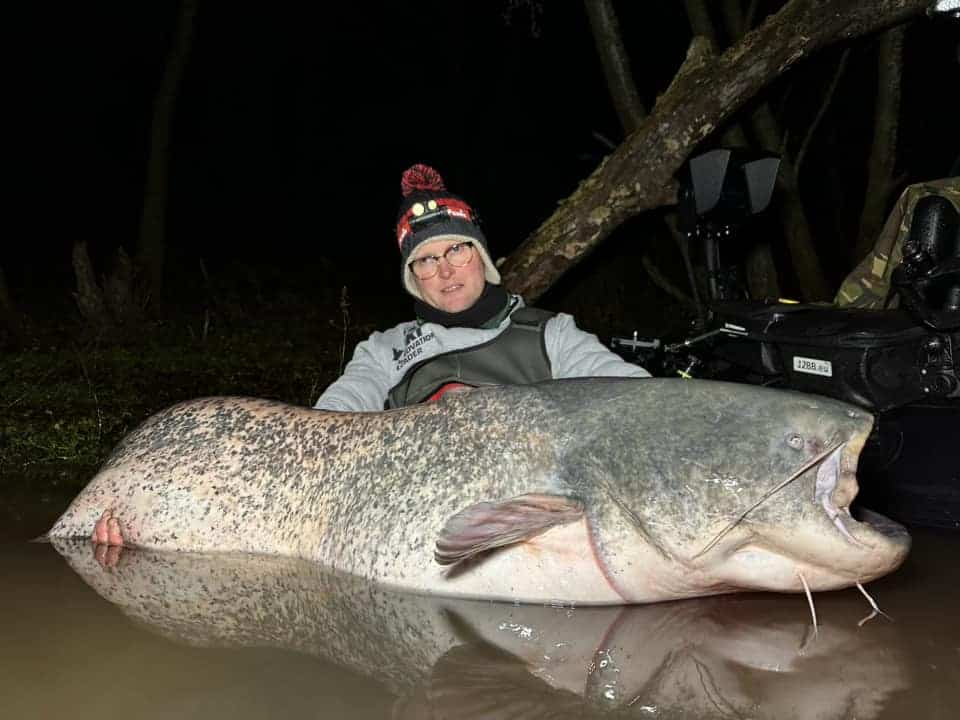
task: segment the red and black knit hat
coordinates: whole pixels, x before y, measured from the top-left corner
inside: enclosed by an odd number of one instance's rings
[[[485,238],[479,226],[475,212],[466,202],[447,191],[442,178],[436,170],[423,164],[416,164],[407,169],[402,175],[401,188],[403,199],[401,203],[396,228],[396,236],[402,258],[401,269],[402,282],[406,290],[415,297],[422,300],[413,275],[406,265],[418,246],[425,242],[436,240],[471,241],[485,267],[485,279],[492,284],[501,284],[500,274],[490,257]]]

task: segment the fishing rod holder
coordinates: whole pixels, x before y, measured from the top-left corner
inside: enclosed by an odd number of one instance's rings
[[[733,267],[724,267],[721,261],[720,247],[734,244],[742,224],[751,217],[764,211],[770,204],[780,163],[780,157],[769,153],[744,149],[721,148],[691,158],[677,175],[680,185],[678,205],[679,225],[687,243],[692,240],[704,248],[709,300],[727,299],[734,297],[737,283]],[[697,297],[695,279],[691,273],[690,282]],[[692,266],[687,260],[688,274]],[[688,255],[688,246],[683,252]]]

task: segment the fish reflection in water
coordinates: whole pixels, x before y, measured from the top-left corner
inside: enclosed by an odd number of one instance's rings
[[[420,596],[399,592],[299,560],[262,556],[126,551],[114,568],[101,567],[88,542],[55,540],[54,545],[89,586],[139,624],[178,643],[208,647],[275,647],[319,657],[380,682],[398,697],[394,717],[580,717],[608,713],[635,717],[870,718],[878,715],[890,693],[907,688],[909,680],[895,625],[884,621],[860,628],[847,610],[822,617],[818,637],[812,637],[801,599],[770,596],[736,596],[627,607],[579,608],[521,605]]]

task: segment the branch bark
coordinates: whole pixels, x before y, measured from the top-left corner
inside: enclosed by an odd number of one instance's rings
[[[722,45],[720,35],[712,17],[706,0],[684,0],[685,11],[693,35],[703,37],[710,42],[713,52],[718,52]],[[731,147],[743,147],[749,144],[743,126],[738,122],[733,122],[723,131],[722,144]]]
[[[793,0],[717,59],[709,59],[697,42],[671,85],[639,128],[624,141],[508,259],[502,270],[505,285],[533,301],[625,221],[643,211],[675,202],[676,186],[673,177],[691,151],[719,125],[760,90],[805,57],[830,44],[858,37],[908,20],[924,11],[928,0]]]

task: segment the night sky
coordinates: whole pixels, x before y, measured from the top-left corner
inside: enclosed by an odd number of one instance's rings
[[[494,256],[504,255],[538,226],[609,151],[595,134],[617,143],[623,138],[603,81],[582,2],[542,3],[542,10],[517,2],[284,3],[267,5],[201,1],[192,49],[178,101],[172,139],[168,222],[169,276],[202,259],[211,273],[236,260],[258,268],[308,268],[322,258],[366,268],[395,283],[397,268],[393,234],[401,171],[416,161],[435,165],[449,186],[479,209]],[[21,8],[19,60],[12,65],[14,187],[10,228],[0,248],[0,262],[15,295],[29,303],[37,288],[70,287],[70,247],[77,238],[86,239],[98,264],[119,245],[135,248],[140,216],[152,104],[176,21],[176,1],[33,4]],[[960,76],[956,59],[957,27],[920,20],[909,35],[900,167],[908,182],[945,175],[960,148],[954,129]],[[617,7],[635,76],[648,108],[665,88],[685,55],[690,33],[680,2],[619,3]],[[835,100],[835,119],[811,152],[811,179],[829,161],[852,174],[862,173],[871,118],[864,101],[872,95],[873,38],[855,42],[850,68]],[[790,92],[779,82],[771,95],[801,131],[838,51],[828,49],[787,76]],[[810,198],[813,208],[830,202],[827,196]]]

